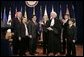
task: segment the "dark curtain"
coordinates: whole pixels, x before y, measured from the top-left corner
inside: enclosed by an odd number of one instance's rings
[[[49,16],[52,9],[52,4],[56,13],[57,12],[59,18],[60,3],[62,7],[62,14],[64,15],[66,11],[66,4],[70,5],[69,6],[68,9],[69,7],[70,16],[73,17],[72,7],[71,7],[73,3],[74,7],[74,10],[76,11],[74,11],[77,24],[77,38],[78,42],[83,43],[83,36],[82,38],[83,34],[83,23],[82,25],[83,21],[83,16],[82,18],[83,14],[83,2],[81,1],[38,1],[40,2],[36,5],[35,10],[36,12],[35,13],[37,17],[37,21],[39,21],[40,17],[40,6],[42,6],[42,17],[44,13],[45,5],[47,6],[48,17]],[[31,8],[27,6],[26,6],[25,2],[26,1],[1,1],[1,11],[3,12],[5,6],[6,10],[6,13],[8,18],[8,15],[10,7],[11,7],[12,14],[12,18],[14,18],[15,10],[17,6],[17,10],[20,11],[22,6],[22,13],[24,16],[25,6],[27,7],[26,8],[28,19],[31,19],[33,11],[33,8]]]

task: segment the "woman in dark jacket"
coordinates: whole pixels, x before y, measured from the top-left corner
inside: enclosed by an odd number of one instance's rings
[[[8,29],[6,33],[7,34],[3,33],[5,34],[1,33],[1,56],[12,56],[13,55],[11,49],[10,44],[10,40],[12,36],[11,31],[11,29]]]
[[[76,28],[74,24],[73,19],[70,19],[68,23],[69,24],[67,28],[67,54],[68,56],[72,55],[75,56],[76,55],[75,44],[75,39],[76,41],[75,37],[76,33]]]

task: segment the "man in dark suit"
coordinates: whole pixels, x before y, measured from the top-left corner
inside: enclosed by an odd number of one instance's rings
[[[22,13],[21,12],[17,12],[17,17],[13,20],[12,25],[12,26],[14,33],[13,46],[13,51],[14,55],[16,55],[21,52],[18,51],[20,51],[22,47],[21,46],[21,35],[22,37],[21,32],[22,19]]]
[[[33,55],[34,55],[34,54],[36,51],[37,37],[37,24],[36,19],[37,19],[35,15],[32,17],[32,22],[31,20],[28,24],[29,34],[30,40],[29,41],[29,45],[30,49],[29,47],[30,51],[30,54]]]
[[[22,50],[24,54],[26,51],[29,51],[29,34],[28,23],[27,18],[24,17],[22,20],[21,33],[22,40],[22,44],[23,48],[22,49],[24,50]]]
[[[51,12],[50,16],[50,20],[47,21],[47,24],[48,34],[49,32],[48,37],[48,52],[50,56],[51,54],[54,55],[59,55],[60,50],[61,46],[59,45],[61,45],[61,41],[59,40],[61,40],[60,35],[62,26],[60,20],[56,18],[57,16],[58,15],[54,12]]]
[[[67,34],[67,30],[66,32],[68,24],[69,16],[70,15],[66,14],[64,15],[64,19],[62,19],[63,30],[63,34],[62,37],[63,35],[62,44],[62,49],[61,53],[65,54],[66,53],[65,48],[66,50],[66,42]]]

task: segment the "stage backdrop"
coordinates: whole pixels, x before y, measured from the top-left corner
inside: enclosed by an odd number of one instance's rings
[[[50,14],[51,10],[52,12],[52,6],[53,4],[54,11],[57,12],[58,16],[59,19],[60,7],[61,4],[62,16],[63,18],[63,16],[66,12],[66,5],[68,5],[69,12],[72,19],[73,18],[75,13],[75,17],[77,24],[77,38],[78,42],[82,42],[83,44],[83,36],[82,38],[83,34],[81,33],[83,33],[82,29],[83,31],[82,27],[83,28],[82,24],[83,26],[82,21],[83,17],[82,19],[83,13],[83,2],[81,1],[39,1],[37,5],[35,7],[35,14],[37,17],[37,21],[41,20],[40,19],[40,5],[42,8],[42,17],[44,14],[44,10],[46,5],[48,16],[49,18]],[[11,7],[11,15],[13,20],[15,16],[15,10],[17,7],[17,11],[21,11],[21,7],[22,9],[22,13],[24,16],[25,6],[26,8],[28,20],[29,18],[30,20],[33,14],[33,8],[28,7],[25,3],[25,1],[1,1],[1,8],[2,16],[3,16],[4,12],[3,14],[4,10],[5,7],[6,11],[7,19],[8,19],[9,10]],[[72,6],[72,4],[74,7],[74,12]],[[3,17],[2,18],[1,16],[2,20],[3,20]]]

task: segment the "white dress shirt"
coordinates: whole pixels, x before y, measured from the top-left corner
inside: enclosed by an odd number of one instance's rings
[[[25,26],[25,35],[28,36],[28,29],[26,24],[24,24]]]
[[[69,19],[65,19],[65,21],[63,18],[63,26],[68,20]]]
[[[50,26],[53,26],[54,24],[54,19],[52,19],[51,22]]]

